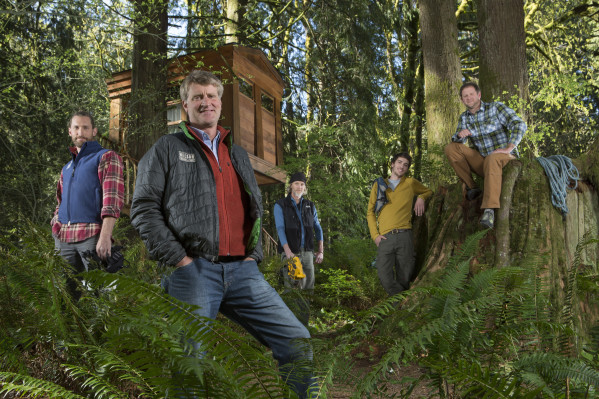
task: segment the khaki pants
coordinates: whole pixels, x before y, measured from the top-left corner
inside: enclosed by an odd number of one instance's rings
[[[472,172],[484,178],[484,188],[481,209],[494,208],[500,208],[500,196],[502,184],[502,169],[511,160],[516,158],[512,155],[500,153],[493,154],[483,157],[478,151],[467,146],[461,143],[452,142],[446,146],[444,150],[450,164],[453,168],[460,179],[465,183],[468,188],[474,188],[476,185],[472,177]]]

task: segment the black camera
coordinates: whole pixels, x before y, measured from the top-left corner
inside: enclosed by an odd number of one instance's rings
[[[115,273],[123,268],[125,262],[124,257],[121,251],[123,247],[121,246],[111,246],[111,255],[108,259],[103,260],[98,256],[96,250],[85,251],[82,255],[90,261],[90,263],[94,263],[101,267],[106,271],[110,273]]]

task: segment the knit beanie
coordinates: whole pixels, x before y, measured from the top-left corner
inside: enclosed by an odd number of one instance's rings
[[[304,173],[300,172],[297,172],[293,174],[292,173],[289,183],[290,184],[296,181],[301,181],[305,183],[306,183],[306,177]]]

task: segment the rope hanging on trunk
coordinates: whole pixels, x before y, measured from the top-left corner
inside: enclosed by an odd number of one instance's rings
[[[552,201],[553,205],[561,210],[563,214],[568,213],[568,208],[566,204],[567,189],[576,189],[579,178],[579,171],[568,157],[561,155],[553,155],[545,158],[541,157],[536,158],[544,169],[550,183],[552,194]]]

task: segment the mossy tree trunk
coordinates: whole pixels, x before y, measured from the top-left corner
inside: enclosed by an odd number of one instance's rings
[[[400,152],[409,152],[410,134],[413,117],[412,118],[415,97],[418,83],[416,80],[417,68],[417,64],[419,57],[419,42],[418,37],[419,17],[418,12],[413,11],[408,13],[404,14],[406,19],[405,29],[408,41],[407,48],[407,58],[404,64],[404,75],[403,79],[404,85],[404,90],[403,97],[404,101],[401,116],[399,145],[395,147],[400,151],[393,151],[393,153]]]
[[[428,141],[428,153],[434,175],[439,177],[429,180],[431,188],[436,188],[446,175],[443,171],[447,170],[448,164],[444,159],[442,149],[454,132],[461,109],[458,93],[461,82],[461,68],[459,54],[457,21],[455,16],[456,8],[455,2],[442,0],[419,0],[419,6],[423,61],[424,66],[426,126]]]

